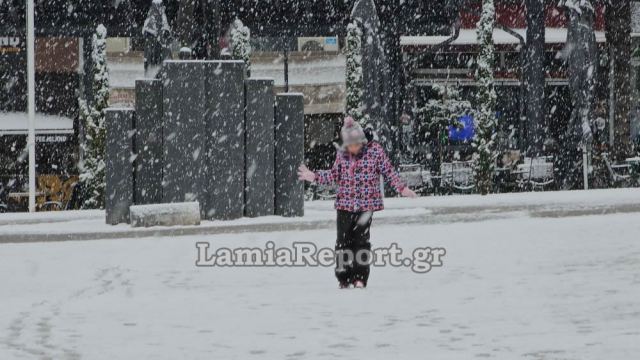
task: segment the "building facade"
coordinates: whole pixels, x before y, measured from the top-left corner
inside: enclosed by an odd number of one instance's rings
[[[222,39],[232,20],[239,18],[251,29],[253,49],[253,77],[274,77],[278,91],[292,91],[305,93],[307,153],[313,166],[328,166],[344,108],[345,91],[343,46],[346,28],[355,0],[276,0],[272,1],[164,0],[168,20],[174,32],[174,51],[186,45],[192,48],[196,58],[218,58],[224,43]],[[105,24],[110,38],[108,52],[111,77],[111,105],[126,105],[134,103],[134,78],[143,77],[141,29],[151,0],[49,0],[36,2],[37,112],[40,125],[38,131],[38,173],[77,174],[79,124],[77,110],[78,98],[91,98],[91,37],[97,24]],[[418,106],[433,96],[431,89],[434,84],[457,84],[465,96],[472,100],[474,90],[473,65],[477,48],[475,29],[479,14],[480,0],[404,0],[381,0],[376,2],[386,54],[391,64],[389,95],[391,107],[390,125],[397,129],[405,127],[403,112],[408,108]],[[26,110],[25,1],[0,1],[0,114],[0,160],[4,178],[19,178],[27,173],[24,153],[26,128],[17,114]],[[522,86],[523,48],[522,38],[526,38],[526,11],[522,0],[497,0],[497,23],[513,32],[497,30],[495,36],[498,54],[496,76],[500,101],[498,108],[505,148],[522,148],[526,105]],[[570,112],[566,70],[561,54],[566,36],[566,17],[562,9],[549,4],[545,10],[546,41],[545,48],[545,131],[549,138],[557,140]],[[597,5],[595,28],[599,47],[605,48],[603,1],[594,1]],[[461,29],[455,41],[443,48],[438,44],[450,37],[457,21]],[[607,70],[605,65],[601,70],[600,93],[607,92]],[[633,94],[637,105],[639,83],[635,62]],[[634,105],[633,132],[638,133],[639,108]],[[640,16],[635,15],[636,32],[640,34]],[[406,138],[399,136],[391,140],[401,145]],[[634,1],[635,14],[640,14],[640,8]],[[414,94],[407,93],[408,85],[412,85]],[[598,110],[606,114],[606,103]]]

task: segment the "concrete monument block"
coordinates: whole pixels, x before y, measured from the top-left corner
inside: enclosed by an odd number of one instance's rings
[[[304,161],[304,110],[303,95],[298,93],[288,93],[276,95],[275,122],[275,214],[288,217],[304,216],[304,192],[303,183],[297,179],[297,169]]]
[[[206,110],[202,112],[205,121],[204,132],[206,136],[206,177],[204,181],[204,195],[200,200],[204,218],[211,219],[235,219],[243,216],[245,176],[244,156],[244,128],[244,89],[245,67],[243,61],[207,61],[206,66],[205,86],[206,94],[204,103]]]
[[[105,194],[106,223],[113,225],[129,222],[129,207],[133,202],[133,161],[134,157],[133,148],[133,143],[135,120],[135,111],[131,109],[107,109],[105,122],[106,128],[105,161],[105,179],[106,183]]]
[[[180,202],[188,202],[198,200],[203,188],[203,182],[207,175],[204,170],[206,148],[205,139],[210,135],[206,133],[205,120],[205,63],[200,61],[165,61],[162,70],[163,121],[163,202],[167,203]]]
[[[136,80],[136,134],[134,148],[137,155],[135,165],[135,181],[134,198],[136,204],[154,204],[162,202],[163,153],[163,130],[162,121],[163,117],[162,102],[162,80]]]
[[[274,180],[274,103],[275,99],[273,91],[274,79],[248,79],[245,83],[245,194],[245,216],[251,217],[274,215]]]

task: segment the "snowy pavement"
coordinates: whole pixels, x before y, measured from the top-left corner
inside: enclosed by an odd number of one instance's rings
[[[583,210],[598,202],[623,207],[638,201],[638,193],[627,189],[626,197],[619,191],[556,194],[552,205],[547,194],[512,196],[429,198],[413,202],[400,199],[388,202],[388,213],[418,211],[414,204],[429,201],[436,209],[485,208],[525,209],[540,205],[561,213],[564,217],[498,216],[480,221],[421,224],[385,220],[384,213],[374,219],[372,242],[375,248],[397,242],[407,253],[420,246],[445,247],[444,265],[426,274],[414,274],[409,268],[377,267],[373,269],[368,290],[337,290],[332,269],[303,267],[273,268],[196,268],[196,242],[207,241],[214,247],[264,246],[270,240],[280,247],[299,241],[311,241],[319,247],[332,246],[336,234],[333,228],[298,231],[279,231],[93,241],[17,244],[0,244],[0,359],[355,359],[421,358],[444,359],[634,359],[640,350],[640,220],[640,214],[634,212],[579,216],[562,213],[561,201]],[[309,209],[331,217],[330,204],[316,203]]]

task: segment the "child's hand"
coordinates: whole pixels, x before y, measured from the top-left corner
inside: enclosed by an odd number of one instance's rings
[[[311,182],[315,182],[315,173],[314,173],[308,169],[305,165],[301,165],[298,169],[298,176],[299,180]]]
[[[418,197],[416,193],[407,187],[406,187],[401,191],[401,195],[404,197],[411,198],[416,198]]]

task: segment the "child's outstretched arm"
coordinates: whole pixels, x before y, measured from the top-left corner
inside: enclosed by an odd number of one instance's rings
[[[336,183],[339,177],[339,159],[337,155],[335,162],[330,170],[322,170],[314,172],[310,170],[303,164],[298,169],[298,174],[299,180],[302,180],[310,182],[315,182],[321,185],[331,185]]]
[[[379,149],[380,153],[380,173],[383,174],[385,181],[396,190],[396,192],[402,195],[403,197],[416,198],[417,194],[406,186],[394,168],[384,150],[381,146]]]
[[[315,173],[311,171],[303,164],[299,166],[298,171],[298,177],[300,181],[304,181],[313,182],[315,181],[316,177]]]

